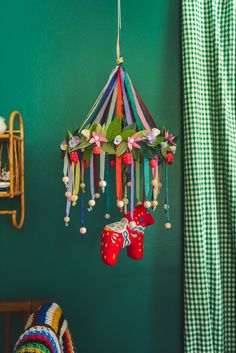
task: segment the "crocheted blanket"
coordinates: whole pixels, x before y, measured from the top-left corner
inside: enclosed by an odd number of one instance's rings
[[[65,320],[61,309],[59,305],[55,303],[47,303],[42,306],[35,312],[30,315],[27,321],[24,331],[17,342],[14,349],[14,353],[76,353],[72,340],[70,332],[67,321]]]

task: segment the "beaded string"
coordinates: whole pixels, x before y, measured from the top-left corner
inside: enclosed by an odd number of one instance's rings
[[[132,159],[131,170],[131,207],[130,205],[131,213],[131,220],[133,220],[134,212],[134,162]]]
[[[68,174],[69,175],[68,190],[71,194],[72,192],[72,169],[69,165],[69,169]],[[71,201],[70,198],[67,198],[66,205],[66,218],[70,219],[69,218],[71,205]],[[68,222],[65,222],[65,226],[68,226]]]
[[[95,197],[94,188],[94,160],[93,153],[90,160],[90,186],[91,198],[93,201]],[[87,209],[90,211],[92,211],[92,206],[91,206]]]
[[[168,184],[168,166],[166,162],[165,164],[165,201],[166,207],[165,211],[166,215],[166,219],[169,224],[170,221],[170,216],[169,205],[169,201]]]
[[[109,215],[111,211],[111,201],[110,197],[111,193],[110,186],[110,177],[109,160],[109,156],[107,155],[105,160],[106,164],[105,172],[107,185],[106,186],[105,192],[106,200],[106,211]]]

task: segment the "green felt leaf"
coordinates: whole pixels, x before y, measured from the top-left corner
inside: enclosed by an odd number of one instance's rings
[[[66,132],[66,140],[69,141],[73,136],[73,135],[68,129]]]
[[[118,146],[117,151],[117,156],[121,156],[124,152],[126,152],[128,144],[126,143],[128,142],[123,142]]]
[[[134,138],[138,138],[145,137],[149,131],[147,130],[142,130],[138,132],[134,135]]]
[[[127,125],[124,127],[123,131],[130,130],[136,130],[136,125],[134,122],[133,124]]]
[[[92,155],[92,149],[85,149],[84,153],[83,154],[84,160],[87,162],[85,163],[89,163]]]
[[[137,132],[134,130],[123,130],[120,135],[121,135],[122,139],[123,140],[127,140],[127,138],[132,136]]]
[[[96,131],[98,133],[102,132],[102,128],[103,129],[101,125],[102,124],[97,124]]]
[[[107,129],[107,133],[106,137],[109,141],[113,141],[116,136],[120,134],[121,128],[121,121],[119,117],[116,117],[109,125]]]
[[[161,152],[164,158],[166,157],[167,151],[165,148],[161,148]]]
[[[163,141],[164,143],[165,137],[160,135],[156,138],[155,145],[158,145],[162,143]]]
[[[105,123],[102,127],[102,136],[105,137],[106,137],[107,133],[107,129],[105,125]]]
[[[98,124],[94,123],[90,126],[89,131],[90,129],[91,133],[95,131],[96,131],[97,125]]]
[[[108,143],[102,143],[102,144],[101,146],[103,151],[108,153],[109,154],[116,154],[116,152],[114,148]]]
[[[91,145],[88,140],[87,142],[85,139],[85,141],[78,145],[78,149],[82,149],[87,147]]]

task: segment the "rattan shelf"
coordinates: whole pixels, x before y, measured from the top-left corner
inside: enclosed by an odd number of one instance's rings
[[[23,121],[22,117],[20,113],[15,111],[10,115],[9,124],[9,130],[7,130],[5,134],[0,134],[0,143],[5,142],[8,146],[8,160],[10,175],[10,180],[9,189],[6,191],[0,191],[0,198],[10,198],[12,199],[18,197],[20,198],[20,216],[17,215],[17,210],[0,210],[0,215],[12,215],[12,225],[17,229],[21,229],[24,223],[25,211],[25,204],[24,181],[24,132]],[[19,125],[19,129],[14,129],[14,125],[17,118]]]

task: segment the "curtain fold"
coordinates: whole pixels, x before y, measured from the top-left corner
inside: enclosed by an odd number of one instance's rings
[[[185,353],[236,353],[236,285],[235,281],[236,273],[236,109],[235,102],[236,96],[235,81],[236,55],[236,0],[182,0],[182,35],[184,90],[184,148],[185,231]]]

